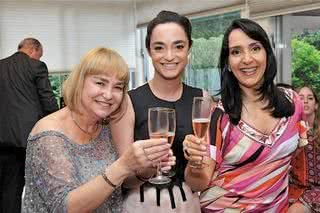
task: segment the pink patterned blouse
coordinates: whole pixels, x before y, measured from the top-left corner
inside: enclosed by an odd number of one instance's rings
[[[280,120],[270,135],[266,135],[260,132],[241,119],[236,127],[229,120],[227,114],[224,114],[221,120],[221,124],[222,140],[221,147],[217,149],[217,161],[216,170],[213,175],[209,188],[201,193],[200,199],[203,212],[223,212],[227,210],[235,210],[235,212],[285,212],[288,207],[288,173],[292,154],[298,147],[299,132],[298,124],[302,118],[302,105],[296,93],[291,90],[286,90],[287,95],[294,101],[295,107],[295,114],[288,118],[281,118]]]

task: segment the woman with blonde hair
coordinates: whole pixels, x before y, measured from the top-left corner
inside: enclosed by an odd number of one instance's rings
[[[110,122],[122,116],[126,109],[124,102],[128,81],[128,67],[120,55],[113,50],[101,47],[89,51],[82,59],[78,67],[74,69],[64,84],[63,93],[66,107],[40,120],[34,127],[29,136],[26,161],[26,183],[23,212],[122,212],[122,198],[119,186],[125,178],[135,174],[136,170],[152,166],[152,160],[156,161],[168,157],[169,145],[164,139],[154,139],[139,141],[127,147],[126,151],[117,159],[116,147],[117,143],[112,141],[109,126]]]

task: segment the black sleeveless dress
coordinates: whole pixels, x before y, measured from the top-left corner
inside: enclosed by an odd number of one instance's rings
[[[140,202],[146,202],[145,188],[152,187],[156,188],[154,199],[156,199],[157,206],[163,207],[161,200],[160,191],[167,190],[170,198],[171,209],[178,209],[181,202],[179,201],[188,202],[187,196],[184,187],[184,171],[188,161],[184,158],[183,151],[183,147],[182,143],[185,137],[185,135],[193,133],[192,124],[192,107],[193,97],[204,96],[201,89],[191,87],[187,85],[183,84],[183,92],[181,97],[179,100],[172,102],[163,100],[156,97],[151,90],[149,84],[144,85],[128,92],[135,112],[135,117],[134,140],[149,139],[148,130],[148,108],[155,107],[165,107],[175,109],[176,113],[176,129],[174,141],[172,147],[173,152],[176,157],[176,164],[175,168],[176,176],[172,178],[173,180],[170,184],[157,186],[146,183],[140,188]],[[173,188],[177,188],[178,187],[181,194],[179,198],[175,198],[175,193],[172,192]],[[196,211],[187,211],[191,213]],[[188,191],[192,191],[189,188]]]

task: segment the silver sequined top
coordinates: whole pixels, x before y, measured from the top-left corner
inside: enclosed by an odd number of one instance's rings
[[[116,160],[117,156],[115,149],[111,141],[111,136],[109,128],[104,127],[98,137],[88,144],[80,145],[74,142],[61,132],[55,131],[45,131],[33,136],[29,136],[28,141],[26,160],[25,179],[25,196],[23,200],[22,212],[34,213],[39,212],[43,213],[48,212],[67,212],[67,201],[69,192],[90,180],[103,172],[107,166]],[[118,187],[95,212],[97,213],[102,212],[107,213],[122,212],[122,198],[120,189]]]

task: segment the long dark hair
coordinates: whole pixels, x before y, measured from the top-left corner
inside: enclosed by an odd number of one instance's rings
[[[264,81],[261,86],[257,91],[260,96],[258,100],[268,100],[268,105],[262,109],[269,110],[272,116],[278,118],[291,116],[294,112],[294,104],[281,89],[277,88],[273,82],[277,72],[276,59],[271,46],[268,36],[261,26],[249,19],[235,19],[226,31],[224,35],[221,52],[220,55],[219,66],[221,77],[221,100],[226,113],[229,115],[230,121],[236,126],[241,118],[242,102],[241,90],[237,79],[229,69],[229,34],[235,29],[241,29],[246,35],[262,44],[266,51],[267,55],[267,60],[266,70],[264,74]]]

